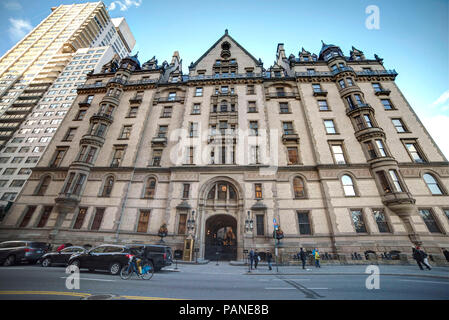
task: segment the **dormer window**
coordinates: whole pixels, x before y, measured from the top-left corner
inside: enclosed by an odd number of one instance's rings
[[[308,56],[304,56],[303,59],[303,61],[308,62],[310,60]]]
[[[281,72],[279,71],[274,71],[275,78],[276,77],[281,77]]]

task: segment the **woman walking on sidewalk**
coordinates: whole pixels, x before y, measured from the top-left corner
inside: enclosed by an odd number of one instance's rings
[[[272,255],[270,251],[268,250],[267,249],[266,258],[268,265],[268,267],[271,272],[272,269]]]

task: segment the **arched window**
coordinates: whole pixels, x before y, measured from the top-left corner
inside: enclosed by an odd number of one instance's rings
[[[207,194],[207,200],[212,201],[230,201],[234,202],[237,201],[237,192],[233,185],[231,183],[224,181],[219,181],[221,182],[216,182],[211,188]]]
[[[43,196],[45,193],[51,181],[51,177],[49,176],[45,176],[42,180],[37,189],[36,190],[35,195]]]
[[[108,176],[110,177],[107,177],[105,182],[103,188],[101,196],[104,197],[110,197],[112,190],[114,182],[114,177],[112,176]]]
[[[343,175],[341,179],[341,180],[343,187],[345,196],[356,196],[356,194],[353,181],[351,177],[348,175]]]
[[[433,175],[427,173],[423,175],[424,180],[432,194],[433,195],[442,195],[443,193],[442,189],[439,185],[437,181]]]
[[[303,180],[299,177],[295,177],[293,180],[294,198],[304,198],[305,196],[305,192]]]
[[[154,198],[155,191],[156,185],[156,179],[149,177],[145,186],[144,194],[144,198],[150,198],[150,199]]]

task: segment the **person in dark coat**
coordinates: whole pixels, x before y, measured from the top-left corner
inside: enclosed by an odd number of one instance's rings
[[[260,258],[258,253],[257,250],[257,248],[254,253],[254,265],[256,270],[257,268],[257,266]]]
[[[272,260],[272,255],[270,251],[268,250],[267,249],[266,258],[270,272],[272,269],[272,264],[271,266]]]
[[[302,264],[302,269],[305,269],[306,259],[307,257],[306,252],[303,251],[303,248],[300,248],[300,252],[298,254],[298,258],[301,260]]]
[[[424,260],[427,256],[427,254],[417,246],[416,248],[412,248],[413,254],[412,254],[414,259],[416,260],[418,265],[421,270],[424,270],[422,266],[422,265],[426,266],[428,270],[431,270],[431,267],[424,262]]]
[[[249,253],[250,267],[251,271],[253,269],[253,265],[255,258],[255,254],[252,248]]]

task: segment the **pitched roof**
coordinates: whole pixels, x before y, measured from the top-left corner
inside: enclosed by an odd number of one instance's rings
[[[228,34],[228,30],[226,28],[224,35],[217,40],[198,60],[194,63],[189,66],[189,70],[195,68],[200,61],[206,56],[207,56],[210,51],[215,47],[226,37],[228,37],[241,49],[255,62],[257,66],[261,66],[261,62],[258,60],[252,55],[243,47],[232,37]]]

